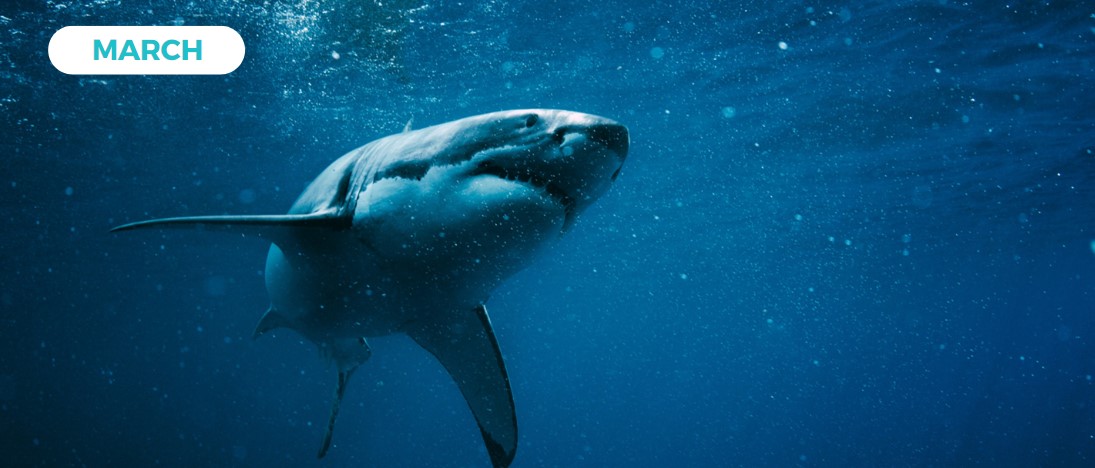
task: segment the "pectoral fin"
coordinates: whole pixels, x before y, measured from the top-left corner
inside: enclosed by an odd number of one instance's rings
[[[414,322],[404,331],[414,340],[438,359],[458,385],[478,424],[493,465],[497,467],[508,467],[515,456],[517,441],[516,415],[509,380],[498,344],[484,306],[480,305],[471,310],[450,315],[444,320],[432,322]]]
[[[163,218],[131,223],[115,227],[110,232],[118,232],[150,228],[163,229],[167,228],[202,229],[213,231],[224,231],[258,236],[285,247],[292,246],[297,234],[308,231],[321,232],[342,231],[350,228],[352,216],[333,210],[302,214],[266,215],[236,215]]]
[[[255,215],[230,215],[163,218],[125,224],[113,228],[110,232],[116,232],[147,228],[192,228],[204,226],[210,229],[234,229],[291,227],[315,227],[339,229],[348,228],[351,219],[334,211],[301,214]]]

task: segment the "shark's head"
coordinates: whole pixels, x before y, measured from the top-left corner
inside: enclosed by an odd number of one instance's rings
[[[355,230],[383,256],[399,256],[412,251],[416,258],[436,264],[441,259],[453,257],[452,263],[460,263],[458,256],[485,262],[491,258],[522,259],[570,228],[579,214],[605,193],[617,176],[628,153],[629,137],[626,127],[607,118],[560,110],[514,110],[477,116],[384,138],[358,150],[359,181],[352,190]],[[424,260],[423,251],[437,254]]]
[[[563,229],[569,228],[576,216],[604,193],[619,174],[628,151],[629,137],[627,129],[615,121],[587,114],[554,110],[522,110],[489,114],[474,119],[484,119],[487,124],[477,128],[486,131],[477,135],[468,135],[483,145],[482,149],[477,148],[465,164],[452,168],[452,178],[477,182],[483,190],[481,194],[484,203],[496,198],[507,199],[518,193],[527,192],[551,199],[562,209]]]

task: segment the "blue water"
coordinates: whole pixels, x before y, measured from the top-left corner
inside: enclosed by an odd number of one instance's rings
[[[569,109],[613,117],[631,128],[631,154],[612,191],[585,213],[557,249],[495,291],[488,303],[513,385],[521,432],[515,466],[1092,466],[1095,450],[1095,10],[1086,2],[899,1],[895,2],[463,2],[152,2],[38,2],[0,7],[0,246],[0,449],[6,465],[259,466],[489,466],[479,433],[455,385],[431,357],[402,336],[373,340],[373,357],[351,381],[328,458],[315,461],[336,372],[292,331],[252,341],[249,335],[267,305],[262,275],[266,244],[256,239],[197,232],[108,234],[114,225],[163,215],[284,213],[308,180],[342,153],[386,134],[491,111],[532,106]],[[241,33],[249,51],[240,69],[224,77],[65,76],[51,67],[45,51],[51,34],[65,25],[228,25]]]

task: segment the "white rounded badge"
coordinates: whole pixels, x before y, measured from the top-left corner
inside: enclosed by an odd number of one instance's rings
[[[48,54],[53,65],[61,72],[72,75],[220,75],[232,72],[242,63],[245,55],[245,45],[240,35],[231,28],[223,26],[69,26],[59,30],[52,36],[48,48]]]

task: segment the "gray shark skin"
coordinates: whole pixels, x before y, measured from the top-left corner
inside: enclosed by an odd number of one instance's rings
[[[517,444],[517,425],[509,379],[484,303],[491,291],[561,238],[581,212],[606,192],[618,175],[629,149],[629,133],[624,126],[605,118],[570,111],[534,109],[490,113],[382,138],[344,155],[320,173],[285,215],[209,216],[155,219],[116,227],[113,231],[153,228],[201,228],[258,235],[272,242],[266,265],[265,279],[271,305],[253,333],[257,337],[274,328],[291,328],[317,345],[338,367],[336,394],[319,458],[329,449],[335,419],[350,376],[371,355],[366,338],[403,332],[438,359],[457,384],[477,422],[493,465],[505,468],[514,460]]]

